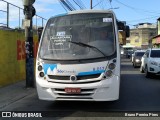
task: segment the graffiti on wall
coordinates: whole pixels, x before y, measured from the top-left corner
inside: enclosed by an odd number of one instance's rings
[[[19,40],[17,40],[17,58],[18,62],[20,60],[25,60],[26,59],[25,48],[25,41]],[[38,47],[38,41],[34,41],[33,49],[34,53],[34,58],[36,58]]]

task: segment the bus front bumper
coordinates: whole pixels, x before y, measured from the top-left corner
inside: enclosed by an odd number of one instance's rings
[[[120,77],[118,76],[112,76],[111,78],[105,79],[98,82],[90,83],[72,84],[66,84],[54,83],[46,81],[47,80],[36,79],[37,91],[40,100],[47,100],[51,101],[60,100],[81,101],[109,101],[118,100],[119,98],[119,93]],[[78,93],[74,94],[66,93],[65,88],[70,88],[81,89],[81,92],[77,94]]]

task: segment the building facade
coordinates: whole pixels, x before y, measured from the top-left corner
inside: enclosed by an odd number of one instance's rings
[[[148,45],[149,43],[149,47],[160,48],[160,18],[157,19],[157,27],[158,25],[157,33],[159,34],[155,36],[150,39],[149,38]]]
[[[136,24],[135,28],[130,30],[130,39],[129,37],[130,44],[138,48],[148,48],[148,40],[157,35],[157,29],[156,25],[149,23],[141,23],[137,25]]]

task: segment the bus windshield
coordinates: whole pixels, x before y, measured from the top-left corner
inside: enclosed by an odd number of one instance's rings
[[[115,46],[114,25],[114,19],[112,14],[110,13],[84,13],[82,14],[73,14],[51,18],[48,22],[41,40],[41,44],[39,52],[39,55],[41,59],[59,60],[74,60],[89,59],[102,58],[113,55],[115,52],[116,44]]]

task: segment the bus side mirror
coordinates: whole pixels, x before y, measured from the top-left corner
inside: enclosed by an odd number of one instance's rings
[[[38,30],[38,34],[37,32],[38,36],[38,40],[40,43],[41,34],[42,36],[43,27],[39,27]]]
[[[124,32],[125,28],[125,24],[123,22],[119,21],[117,23],[118,26],[118,30],[123,30]]]
[[[126,34],[126,37],[130,37],[130,30],[129,26],[126,26],[125,30]]]
[[[130,30],[129,26],[126,26],[126,22],[124,21],[117,21],[118,29],[119,30],[121,30],[125,32],[126,33],[126,37],[129,37],[130,35]]]

